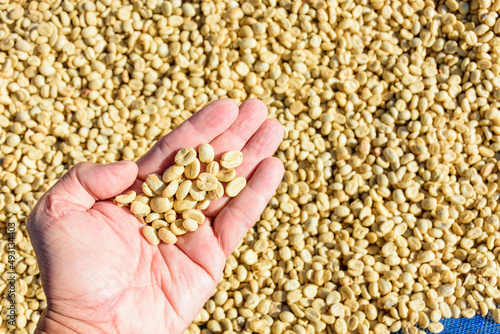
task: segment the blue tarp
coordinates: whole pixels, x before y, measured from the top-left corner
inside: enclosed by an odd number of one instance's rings
[[[444,330],[440,334],[500,334],[500,324],[495,323],[492,318],[490,313],[484,318],[478,315],[471,319],[462,318],[458,319],[444,319],[441,321],[444,326]],[[401,330],[398,334],[402,334]],[[430,333],[429,330],[425,332]]]

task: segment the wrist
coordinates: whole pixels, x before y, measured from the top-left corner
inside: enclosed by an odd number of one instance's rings
[[[54,312],[48,311],[50,310],[45,310],[39,320],[35,334],[77,334],[84,333],[88,334],[101,333],[103,332],[93,326],[86,323],[77,319],[66,317]]]

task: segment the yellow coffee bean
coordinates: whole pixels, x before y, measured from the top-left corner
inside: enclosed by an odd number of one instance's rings
[[[196,152],[193,148],[189,147],[187,147],[179,150],[176,155],[174,159],[176,164],[180,166],[186,166],[192,163],[196,158]]]
[[[142,232],[147,241],[152,245],[158,245],[160,242],[160,240],[157,232],[153,227],[149,226],[145,226],[142,228]]]
[[[201,144],[198,149],[198,155],[201,162],[206,163],[213,161],[214,157],[214,151],[213,147],[209,144]]]
[[[121,206],[132,203],[136,197],[136,192],[134,191],[128,191],[127,193],[120,195],[116,196],[114,200],[115,203],[119,206]]]
[[[160,213],[166,212],[168,210],[172,208],[172,203],[168,198],[161,196],[157,196],[153,198],[152,199],[150,205],[152,210],[155,212]]]
[[[161,240],[162,241],[167,244],[175,244],[177,241],[177,236],[171,231],[168,228],[164,227],[163,227],[158,230],[158,235]]]
[[[219,171],[216,176],[219,181],[222,182],[228,182],[234,179],[236,175],[236,171],[232,168],[226,168]]]
[[[212,190],[216,188],[218,183],[219,183],[216,177],[213,175],[209,173],[201,173],[196,181],[196,184],[199,189],[204,191],[208,191]]]
[[[173,180],[180,178],[184,171],[184,166],[173,165],[165,170],[164,175],[163,173],[162,180],[166,183],[170,182]]]
[[[190,164],[185,167],[184,175],[189,179],[195,179],[197,178],[199,174],[201,169],[200,162],[198,159],[194,159]]]
[[[238,195],[243,189],[246,185],[246,179],[243,177],[237,177],[228,183],[225,190],[227,195],[230,197],[234,197]]]
[[[243,153],[239,151],[230,151],[225,153],[224,153],[221,158],[220,163],[223,167],[228,168],[234,168],[240,165],[243,161]]]
[[[198,223],[196,220],[189,218],[185,219],[184,218],[182,225],[185,230],[189,232],[191,232],[196,231],[198,227]]]
[[[198,224],[202,224],[204,222],[205,218],[204,214],[199,210],[192,209],[188,209],[190,210],[187,210],[182,213],[182,217],[185,219],[192,219],[198,222]]]
[[[130,208],[131,213],[138,217],[144,217],[148,215],[151,211],[151,209],[149,205],[139,201],[136,200],[132,202]]]

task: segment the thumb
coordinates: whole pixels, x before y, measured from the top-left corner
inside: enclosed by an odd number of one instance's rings
[[[46,195],[54,200],[81,207],[87,210],[91,208],[96,201],[110,198],[120,193],[133,184],[137,177],[138,171],[137,165],[131,161],[120,161],[111,164],[105,165],[88,162],[83,162],[79,163],[70,169],[53,187],[49,189]]]

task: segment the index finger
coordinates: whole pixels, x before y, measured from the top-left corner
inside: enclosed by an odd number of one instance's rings
[[[150,173],[160,173],[172,164],[174,155],[179,149],[186,147],[195,147],[202,143],[208,143],[229,128],[232,123],[236,120],[238,113],[238,107],[236,103],[229,99],[223,99],[211,103],[200,110],[170,133],[162,138],[142,157],[137,162],[139,170],[138,177],[144,180]]]
[[[214,234],[218,238],[221,247],[227,257],[231,254],[248,231],[256,222],[276,190],[283,177],[284,171],[283,163],[277,158],[270,157],[263,160],[258,167],[246,186],[239,195],[231,199],[214,220],[213,225]]]

